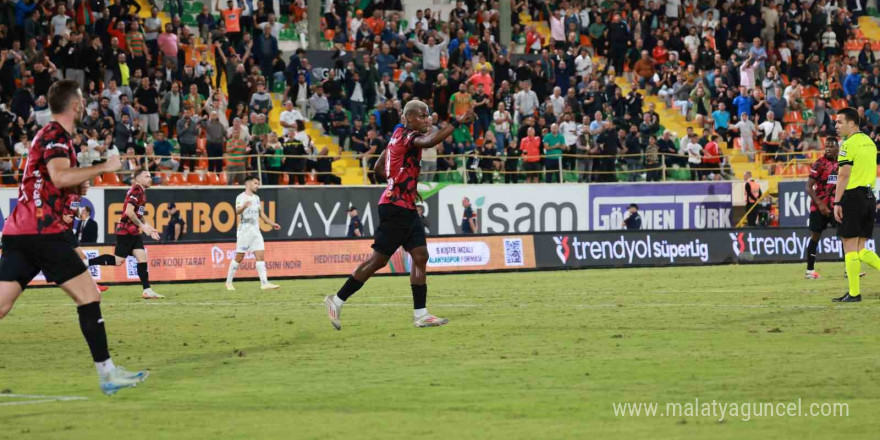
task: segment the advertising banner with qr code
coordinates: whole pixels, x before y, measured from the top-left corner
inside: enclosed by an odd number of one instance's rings
[[[428,237],[429,258],[428,272],[488,271],[520,269],[532,269],[537,266],[533,238],[526,235],[503,236]],[[331,240],[266,241],[265,258],[269,277],[281,278],[349,275],[361,262],[370,258],[372,239],[341,239]],[[230,262],[235,258],[236,250],[234,241],[191,244],[147,244],[150,281],[204,281],[225,279]],[[136,260],[129,257],[123,265],[90,268],[90,274],[100,283],[129,283],[138,281]],[[401,248],[392,257],[388,265],[378,272],[383,274],[410,273],[411,257]],[[257,277],[254,253],[247,253],[237,272],[239,278]],[[107,246],[83,246],[83,252],[90,257],[112,253],[114,248]],[[35,279],[33,284],[46,284],[45,279]]]

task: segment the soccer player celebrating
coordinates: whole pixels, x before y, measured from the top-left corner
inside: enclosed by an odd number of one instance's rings
[[[272,221],[262,210],[259,196],[256,194],[261,184],[255,175],[248,175],[245,180],[245,191],[237,196],[235,206],[236,214],[241,216],[239,227],[237,231],[236,256],[230,263],[226,281],[226,288],[231,291],[236,290],[232,283],[239,265],[248,251],[254,252],[256,260],[256,269],[260,279],[262,290],[278,289],[280,286],[268,282],[266,267],[264,259],[264,241],[259,228],[259,220],[261,219],[272,226],[276,230],[280,230],[280,225]]]
[[[454,119],[443,129],[428,133],[433,124],[427,104],[417,100],[411,100],[405,105],[403,113],[404,125],[395,128],[388,145],[377,160],[375,167],[376,174],[385,176],[388,184],[380,199],[378,208],[380,222],[372,247],[374,251],[368,260],[361,264],[348,279],[336,295],[325,296],[325,304],[331,323],[338,331],[341,327],[340,318],[341,308],[346,300],[361,288],[374,273],[386,265],[393,254],[401,245],[411,255],[412,261],[410,279],[414,304],[414,326],[419,327],[439,326],[449,323],[447,319],[439,318],[428,313],[426,307],[427,288],[426,283],[426,269],[428,253],[424,227],[415,205],[422,150],[436,146],[449,136],[462,124],[468,124],[476,118],[472,111],[468,111]]]
[[[113,172],[121,168],[119,156],[112,156],[105,162],[95,166],[78,168],[71,136],[81,118],[85,103],[76,80],[61,80],[53,83],[48,92],[48,99],[52,120],[37,133],[28,149],[27,160],[20,184],[18,202],[3,226],[2,242],[3,252],[0,258],[0,319],[5,316],[31,280],[41,271],[71,297],[77,305],[80,327],[88,345],[99,376],[100,387],[105,394],[110,395],[123,388],[134,387],[148,376],[148,371],[131,372],[114,365],[109,353],[104,321],[100,307],[100,295],[93,280],[68,239],[64,236],[64,191],[77,191],[82,183],[106,172]]]
[[[844,108],[837,113],[835,125],[839,136],[844,139],[838,155],[838,175],[834,201],[834,216],[839,224],[838,235],[842,238],[845,255],[845,264],[849,289],[845,295],[833,299],[834,302],[860,302],[860,271],[862,261],[875,269],[880,270],[880,257],[875,253],[865,248],[866,241],[872,237],[876,202],[872,189],[876,179],[877,159],[877,148],[873,140],[859,130],[860,117],[856,109]]]
[[[144,244],[141,236],[141,232],[158,241],[160,237],[158,231],[143,219],[146,202],[145,190],[150,187],[152,180],[151,173],[146,169],[137,169],[132,179],[132,186],[127,192],[123,206],[123,215],[116,227],[116,243],[114,255],[102,255],[89,260],[89,266],[97,265],[116,266],[123,264],[129,255],[133,256],[137,261],[137,273],[142,285],[144,299],[160,299],[165,297],[154,292],[150,285],[147,258]]]
[[[818,244],[824,230],[829,226],[837,226],[832,211],[832,205],[837,179],[838,164],[836,160],[839,148],[837,139],[829,137],[826,141],[824,155],[813,163],[807,183],[807,193],[811,199],[809,220],[810,240],[807,249],[807,267],[805,279],[820,279],[819,275],[814,269]]]

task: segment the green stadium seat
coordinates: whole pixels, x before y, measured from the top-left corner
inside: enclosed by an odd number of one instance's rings
[[[192,14],[196,15],[200,13],[203,6],[204,6],[202,2],[197,1],[195,2],[186,2],[184,7],[186,11]]]
[[[181,17],[181,21],[184,25],[189,26],[198,26],[198,24],[197,20],[195,16],[190,14],[183,14]]]
[[[279,40],[284,41],[292,41],[296,40],[296,38],[294,30],[292,29],[285,28],[280,31],[279,36]]]

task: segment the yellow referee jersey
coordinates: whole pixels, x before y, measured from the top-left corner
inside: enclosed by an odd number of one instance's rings
[[[859,132],[852,135],[845,140],[840,147],[838,159],[838,166],[851,165],[852,167],[849,180],[846,189],[847,190],[859,187],[874,187],[877,173],[877,146],[871,138],[863,133]]]

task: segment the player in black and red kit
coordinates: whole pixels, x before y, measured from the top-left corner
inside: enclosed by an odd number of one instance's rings
[[[387,186],[380,199],[378,209],[380,222],[372,247],[374,251],[369,259],[360,265],[348,279],[336,295],[325,296],[325,303],[331,323],[338,331],[341,327],[339,319],[342,306],[347,299],[361,288],[374,273],[386,265],[393,254],[401,245],[411,255],[412,261],[410,279],[414,304],[414,326],[419,327],[430,327],[444,325],[449,321],[429,314],[426,308],[426,267],[429,256],[423,224],[415,206],[422,150],[436,146],[452,134],[459,125],[472,122],[476,116],[471,110],[460,116],[442,129],[428,133],[433,124],[427,104],[413,99],[405,105],[403,112],[404,124],[395,129],[386,149],[380,154],[375,167],[375,174],[387,178]]]
[[[839,145],[836,138],[830,137],[826,139],[824,156],[813,163],[807,183],[807,193],[811,199],[809,220],[810,240],[807,249],[807,269],[805,275],[805,279],[817,279],[821,277],[814,269],[818,244],[824,230],[829,226],[833,227],[837,226],[832,210],[832,204],[835,193],[838,165],[837,160]]]
[[[102,255],[89,260],[89,266],[97,265],[116,266],[123,264],[128,256],[133,256],[137,261],[137,274],[141,281],[143,289],[142,298],[147,299],[160,299],[165,297],[154,292],[150,285],[149,278],[147,254],[141,236],[141,232],[158,241],[160,237],[158,231],[143,219],[146,203],[145,190],[152,184],[152,177],[148,169],[138,169],[133,176],[131,188],[127,192],[123,206],[123,215],[116,227],[116,243],[114,255]]]
[[[31,280],[41,271],[67,293],[77,305],[80,327],[89,347],[98,372],[102,391],[109,395],[121,389],[135,386],[147,377],[148,371],[130,372],[115,365],[110,357],[104,323],[100,307],[100,295],[94,282],[70,241],[64,234],[67,229],[63,219],[65,197],[67,192],[78,192],[82,183],[106,172],[114,172],[122,167],[119,156],[111,157],[102,164],[90,167],[78,168],[71,136],[81,118],[85,104],[77,82],[68,80],[54,82],[48,92],[48,102],[53,119],[37,133],[28,151],[27,160],[19,189],[18,201],[3,228],[0,262],[0,318],[5,316]]]

